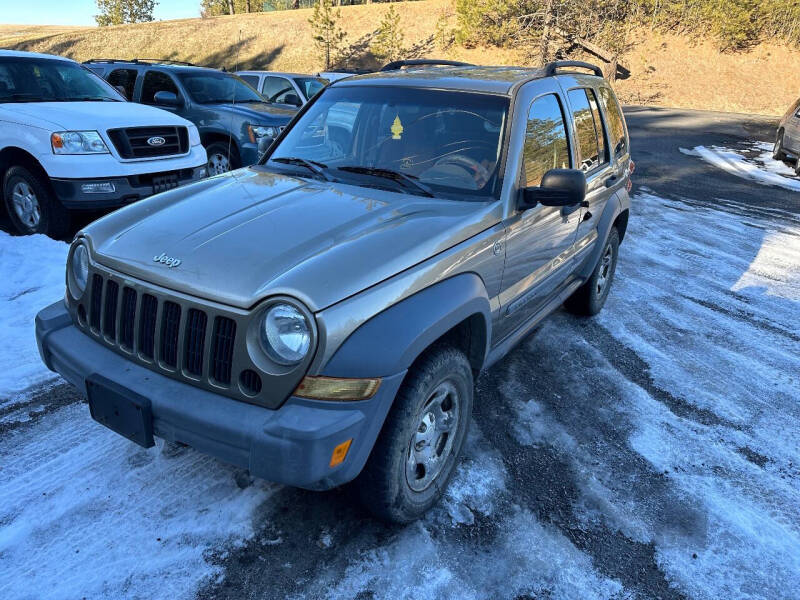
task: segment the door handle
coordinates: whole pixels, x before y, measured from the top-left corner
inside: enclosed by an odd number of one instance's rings
[[[616,175],[612,175],[612,176],[605,180],[604,184],[606,188],[608,188],[612,187],[618,182],[618,178]]]

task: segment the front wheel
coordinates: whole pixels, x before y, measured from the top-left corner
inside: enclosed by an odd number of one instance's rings
[[[49,183],[40,176],[27,168],[20,166],[13,166],[7,170],[4,180],[3,191],[6,208],[12,223],[19,233],[27,235],[41,233],[57,238],[63,237],[69,229],[70,224],[69,213],[55,196],[50,188]]]
[[[619,245],[619,235],[616,227],[612,227],[611,231],[595,268],[588,280],[567,299],[565,306],[569,311],[579,315],[592,316],[600,312],[607,298],[614,276],[618,257]]]
[[[783,149],[784,131],[780,131],[777,136],[773,147],[773,151],[772,155],[774,160],[780,161],[784,161],[786,159],[786,155]]]
[[[441,498],[455,469],[468,430],[473,401],[473,379],[471,367],[464,353],[452,347],[444,346],[430,351],[421,357],[408,373],[365,467],[356,483],[362,502],[367,509],[383,520],[398,523],[407,523],[419,518]]]
[[[238,168],[242,165],[237,150],[233,143],[215,142],[207,146],[207,169],[209,176],[218,175]]]

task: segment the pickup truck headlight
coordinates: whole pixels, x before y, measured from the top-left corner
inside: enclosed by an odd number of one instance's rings
[[[273,139],[277,137],[279,131],[278,127],[262,125],[248,125],[248,132],[251,142],[255,143],[262,138],[269,138]]]
[[[295,307],[287,303],[276,303],[268,308],[263,317],[259,330],[259,336],[262,347],[271,358],[282,365],[294,365],[303,360],[309,352],[311,341],[311,328],[305,316]]]
[[[51,144],[54,153],[67,155],[86,154],[109,153],[109,150],[97,131],[64,131],[51,133]]]
[[[88,250],[86,246],[83,242],[78,242],[73,250],[69,260],[68,282],[68,286],[70,293],[75,300],[80,299],[86,288],[88,278],[89,266],[89,261]]]

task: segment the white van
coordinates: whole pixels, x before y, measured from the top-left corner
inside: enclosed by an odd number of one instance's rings
[[[63,236],[69,228],[69,211],[116,207],[204,177],[207,157],[196,127],[188,121],[161,109],[129,102],[109,84],[75,61],[52,55],[0,50],[0,190],[11,222],[20,233],[45,233],[55,237]]]

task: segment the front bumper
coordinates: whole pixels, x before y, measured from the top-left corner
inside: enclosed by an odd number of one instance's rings
[[[64,304],[60,301],[42,310],[36,317],[36,336],[40,354],[47,367],[60,374],[85,395],[87,378],[93,374],[100,374],[117,384],[151,400],[154,434],[167,440],[187,444],[205,453],[249,470],[252,475],[271,481],[314,490],[328,489],[352,480],[360,473],[373,447],[405,372],[384,378],[376,395],[369,400],[358,402],[322,402],[290,397],[279,409],[273,410],[231,399],[169,378],[131,362],[90,338],[74,326]],[[329,464],[334,447],[352,437],[352,443],[343,463],[331,469]]]
[[[170,188],[164,183],[168,180],[176,182],[178,186],[184,185],[200,179],[206,175],[205,164],[198,167],[174,171],[135,175],[123,177],[67,179],[53,178],[51,182],[56,195],[65,207],[73,209],[88,209],[116,207],[134,202]],[[114,192],[87,192],[82,188],[88,184],[108,184],[113,184]]]

